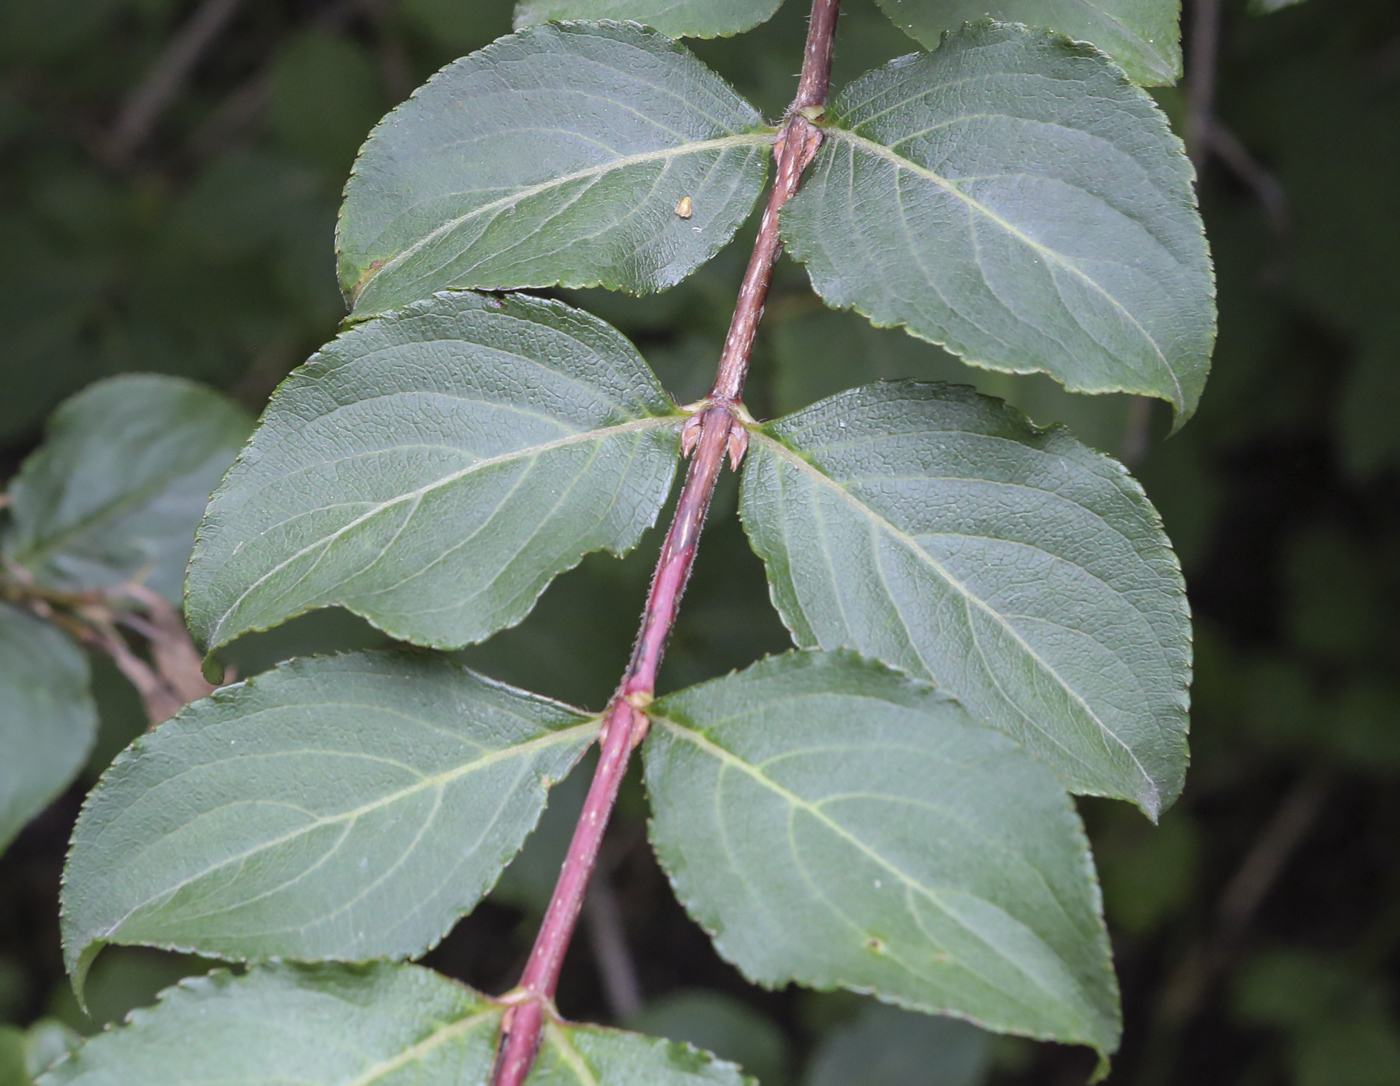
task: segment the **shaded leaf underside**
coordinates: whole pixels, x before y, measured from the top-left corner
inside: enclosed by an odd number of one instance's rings
[[[175,377],[144,374],[123,376],[96,383],[64,403],[51,420],[45,442],[25,462],[11,488],[12,527],[4,542],[8,555],[46,585],[72,591],[107,587],[131,578],[139,578],[178,605],[195,529],[209,497],[252,429],[252,419],[239,406],[213,390]]]
[[[83,652],[68,636],[47,623],[5,603],[0,603],[0,753],[0,852],[21,828],[64,788],[83,765],[94,740],[97,724],[96,710],[88,690],[88,665]]]

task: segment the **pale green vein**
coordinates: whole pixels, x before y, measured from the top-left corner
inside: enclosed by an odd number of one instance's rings
[[[310,822],[278,837],[266,839],[239,853],[232,854],[161,889],[159,894],[135,904],[124,914],[98,933],[99,937],[114,933],[135,914],[157,898],[169,898],[187,886],[221,869],[325,827],[354,822],[367,814],[405,800],[430,789],[442,790],[452,783],[499,763],[517,758],[534,756],[540,751],[568,744],[596,732],[601,725],[601,717],[595,717],[576,725],[505,748],[436,774],[424,775],[417,782],[351,809],[327,816],[314,816]]]
[[[419,1061],[443,1045],[464,1035],[483,1023],[499,1018],[501,1010],[493,1007],[441,1028],[421,1041],[406,1049],[398,1055],[377,1064],[344,1086],[369,1086],[408,1064]]]
[[[285,568],[319,548],[328,548],[344,535],[388,510],[407,502],[416,502],[436,490],[467,478],[476,473],[498,465],[530,459],[554,450],[592,441],[602,441],[615,436],[676,426],[682,421],[679,415],[651,416],[612,426],[571,434],[564,437],[474,461],[468,466],[378,503],[332,532],[306,544],[255,579],[227,606],[210,640],[216,643],[224,623],[248,596]],[[309,510],[304,515],[314,515],[322,510]]]
[[[652,715],[653,724],[659,723],[676,737],[695,746],[725,767],[734,769],[748,776],[794,809],[800,809],[912,891],[929,901],[944,917],[956,924],[1050,995],[1055,994],[1042,986],[1033,975],[1020,969],[1015,960],[990,943],[943,903],[936,889],[925,885],[883,856],[828,815],[821,807],[792,792],[761,772],[749,762],[685,725],[662,716]],[[952,961],[958,961],[944,946],[939,949]],[[985,976],[984,982],[995,988]],[[912,911],[917,921],[917,910]]]
[[[558,1024],[552,1021],[546,1021],[546,1039],[555,1046],[561,1057],[583,1086],[599,1086],[598,1081],[589,1068],[585,1060],[572,1043],[567,1034]]]
[[[660,161],[669,162],[686,155],[745,146],[771,145],[777,138],[777,132],[762,132],[721,137],[694,142],[680,146],[615,158],[611,161],[514,190],[507,195],[474,208],[443,223],[381,265],[372,276],[355,285],[353,297],[358,298],[373,280],[427,247],[437,239],[454,231],[472,220],[513,206],[526,199],[567,186],[573,182],[599,178],[618,170]]]
[[[1184,402],[1184,396],[1177,377],[1161,348],[1152,335],[1132,313],[1100,283],[1063,254],[1042,244],[980,201],[964,192],[958,185],[927,168],[894,152],[889,147],[845,129],[832,127],[824,130],[827,136],[889,163],[897,169],[915,173],[963,203],[971,213],[981,216],[1038,254],[1049,263],[1064,270],[1085,284],[1092,292],[1106,301],[1136,330],[1150,347],[1175,387],[1178,402]]]
[[[1079,692],[1027,642],[1018,630],[999,612],[974,592],[923,548],[917,540],[882,516],[834,479],[769,435],[759,430],[752,430],[751,439],[838,496],[903,545],[968,604],[977,608],[1008,634],[1037,666],[1078,705],[1105,738],[1121,748],[1156,796],[1158,791],[1150,775],[1126,742],[1109,728]]]

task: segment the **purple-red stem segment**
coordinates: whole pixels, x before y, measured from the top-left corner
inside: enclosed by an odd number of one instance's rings
[[[779,249],[778,212],[797,187],[822,138],[810,116],[824,107],[829,80],[832,45],[841,0],[814,0],[798,92],[774,146],[777,173],[740,291],[711,392],[682,430],[682,450],[692,455],[685,482],[653,578],[633,656],[604,718],[599,762],[557,884],[519,986],[502,1000],[508,1003],[492,1086],[522,1086],[534,1064],[561,970],[632,748],[644,738],[648,722],[645,710],[654,693],[657,674],[694,561],[699,538],[726,453],[735,469],[747,448],[746,415],[739,402]]]

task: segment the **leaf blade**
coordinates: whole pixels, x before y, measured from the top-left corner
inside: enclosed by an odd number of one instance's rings
[[[52,417],[45,442],[25,462],[13,485],[13,528],[4,541],[8,555],[46,585],[76,591],[108,586],[148,573],[151,587],[178,605],[196,524],[210,495],[253,427],[245,411],[217,392],[178,378],[154,375],[127,375],[96,383],[62,404]]]
[[[522,0],[515,6],[514,25],[516,29],[557,20],[629,20],[648,25],[670,37],[726,37],[751,29],[772,17],[783,0],[621,0]]]
[[[1091,42],[1117,61],[1135,82],[1146,86],[1175,84],[1182,70],[1179,0],[1056,0],[1002,0],[990,3],[985,0],[876,0],[892,21],[926,48],[936,50],[944,33],[989,17],[1003,23],[1020,23],[1056,31],[1074,39]]]
[[[337,237],[342,287],[357,316],[373,315],[446,289],[601,285],[642,294],[674,285],[718,251],[748,215],[761,189],[773,134],[757,131],[762,119],[723,82],[670,39],[639,27],[612,23],[547,25],[512,34],[446,68],[380,124],[364,147],[347,186]],[[684,196],[691,196],[691,217],[676,216],[675,207]]]
[[[295,1081],[311,1086],[365,1086],[387,1082],[399,1086],[434,1086],[441,1083],[484,1083],[490,1075],[504,1007],[425,968],[379,962],[357,967],[258,966],[240,978],[221,970],[166,990],[155,1007],[133,1012],[128,1026],[94,1036],[39,1080],[45,1086],[135,1086],[177,1078],[191,1086],[214,1086],[234,1079],[250,1082]],[[611,1086],[637,1082],[666,1086],[743,1086],[736,1069],[690,1047],[614,1030],[549,1023],[528,1086]]]
[[[1009,26],[980,25],[951,34],[937,52],[904,58],[853,83],[829,106],[825,141],[800,190],[784,209],[783,234],[792,254],[806,263],[815,289],[833,307],[853,307],[881,326],[903,325],[910,333],[944,346],[972,365],[1015,373],[1046,372],[1074,392],[1126,391],[1167,399],[1176,409],[1178,427],[1194,410],[1207,374],[1214,335],[1214,286],[1209,258],[1191,184],[1192,170],[1164,118],[1144,92],[1129,85],[1087,46]]]
[[[464,293],[445,295],[351,328],[292,375],[275,394],[258,430],[209,506],[191,563],[187,608],[192,630],[212,649],[249,630],[265,628],[317,607],[341,605],[402,639],[442,648],[458,648],[522,620],[551,579],[595,549],[626,553],[653,522],[675,476],[679,415],[635,349],[607,324],[559,303],[516,296],[500,300]]]
[[[955,702],[926,685],[848,653],[799,652],[770,658],[745,671],[664,698],[655,705],[645,758],[648,791],[667,800],[654,806],[652,841],[680,899],[712,937],[719,952],[757,983],[852,988],[913,1009],[964,1017],[998,1030],[1089,1044],[1106,1055],[1116,1049],[1119,1027],[1116,990],[1091,860],[1072,805],[1054,777],[1000,733],[976,725]]]
[[[1120,465],[1078,443],[1061,428],[1038,430],[1013,409],[959,387],[901,382],[852,390],[772,424],[754,437],[744,475],[741,510],[752,545],[767,565],[775,604],[800,645],[856,649],[939,684],[982,720],[1016,738],[1078,791],[1132,799],[1154,818],[1179,792],[1186,768],[1187,692],[1191,671],[1189,614],[1180,572],[1153,508]]]
[[[0,762],[0,853],[25,824],[65,788],[83,766],[96,735],[97,712],[88,689],[88,664],[81,650],[65,635],[47,623],[5,603],[0,603],[0,748],[6,755]]]
[[[574,709],[497,684],[443,659],[388,651],[298,660],[195,703],[121,755],[91,794],[73,835],[63,898],[64,955],[80,991],[88,965],[106,943],[156,945],[241,961],[280,956],[305,960],[416,956],[435,943],[483,896],[535,825],[552,782],[561,778],[594,738],[597,722]]]

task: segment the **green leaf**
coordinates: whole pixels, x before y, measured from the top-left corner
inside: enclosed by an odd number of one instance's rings
[[[67,786],[84,764],[96,734],[97,716],[88,688],[89,677],[87,661],[82,651],[65,635],[51,625],[0,602],[0,752],[0,852],[22,828]]]
[[[825,1037],[813,1056],[804,1086],[982,1086],[990,1072],[990,1037],[983,1031],[960,1021],[913,1014],[873,1002],[850,1024],[836,1028]]]
[[[212,390],[178,378],[134,374],[96,383],[65,402],[51,417],[45,442],[26,460],[12,486],[12,528],[4,540],[5,553],[46,585],[77,591],[110,586],[132,578],[142,579],[177,605],[197,523],[210,495],[251,430],[252,421],[241,408]]]
[[[502,300],[463,293],[446,294],[350,329],[292,375],[278,390],[252,440],[209,506],[190,566],[187,608],[192,630],[212,649],[249,630],[264,629],[311,609],[340,604],[400,638],[438,647],[460,647],[522,620],[551,579],[594,549],[625,553],[653,521],[671,486],[676,464],[679,415],[635,349],[609,325],[560,303],[515,296]]]
[[[648,1003],[626,1023],[638,1031],[690,1044],[737,1064],[764,1086],[784,1086],[789,1080],[786,1070],[790,1060],[787,1041],[782,1030],[769,1018],[758,1012],[749,1004],[716,991],[695,989],[674,992],[656,1001]]]
[[[514,22],[517,29],[554,20],[601,19],[629,20],[648,25],[668,36],[710,38],[734,35],[753,28],[771,18],[783,0],[520,0],[516,7]]]
[[[308,960],[416,956],[435,944],[486,893],[539,819],[551,783],[562,778],[596,735],[597,721],[573,709],[487,680],[447,660],[416,653],[373,652],[301,659],[193,704],[120,755],[92,793],[75,829],[62,898],[66,961],[79,990],[91,962],[105,943],[146,944],[242,961],[277,956]]]
[[[129,1026],[97,1035],[40,1080],[43,1086],[146,1086],[177,1081],[188,1086],[224,1086],[231,1082],[257,1083],[294,1082],[307,1086],[436,1086],[486,1083],[494,1060],[503,1007],[425,968],[381,963],[355,967],[311,967],[279,964],[255,968],[241,978],[222,971],[169,988],[155,1008],[133,1012]],[[741,1086],[745,1082],[734,1068],[692,1048],[619,1031],[549,1022],[528,1086]]]
[[[993,1029],[1091,1045],[1107,1056],[1120,1035],[1117,993],[1088,845],[1071,801],[1053,775],[1003,734],[976,724],[958,704],[932,687],[850,654],[798,653],[772,657],[740,673],[691,688],[655,703],[646,751],[646,783],[653,800],[652,840],[682,902],[714,939],[717,950],[758,984],[850,988],[914,1009],[963,1017]]]
[[[1214,289],[1211,266],[1192,189],[1192,167],[1148,94],[1130,84],[1088,46],[1018,28],[986,24],[952,33],[937,52],[903,58],[854,82],[827,108],[825,140],[800,190],[783,210],[783,234],[792,253],[806,263],[815,289],[831,306],[855,308],[880,326],[905,325],[910,333],[942,345],[971,364],[1014,373],[1046,372],[1074,392],[1136,392],[1172,401],[1180,424],[1194,411],[1205,380],[1214,336]]]
[[[551,25],[520,31],[450,65],[381,122],[363,148],[347,187],[338,234],[342,288],[361,317],[406,304],[444,288],[601,285],[641,293],[671,287],[719,251],[750,212],[763,184],[773,133],[759,131],[760,115],[685,50],[661,34],[623,23]],[[690,218],[675,212],[684,197],[690,197]]]
[[[944,33],[961,27],[963,23],[991,18],[1006,23],[1020,23],[1056,31],[1074,39],[1090,42],[1113,58],[1136,83],[1149,86],[1174,84],[1183,71],[1180,38],[1180,0],[977,0],[876,0],[894,22],[928,49],[936,49]]]
[[[1153,818],[1180,793],[1185,767],[1191,624],[1181,575],[1154,509],[1120,463],[1081,444],[1062,428],[1038,429],[1012,408],[961,387],[900,382],[851,390],[754,432],[744,476],[741,511],[754,548],[767,564],[774,602],[800,646],[851,647],[942,686],[980,719],[1016,738],[1060,775],[1073,791],[1132,799]]]

